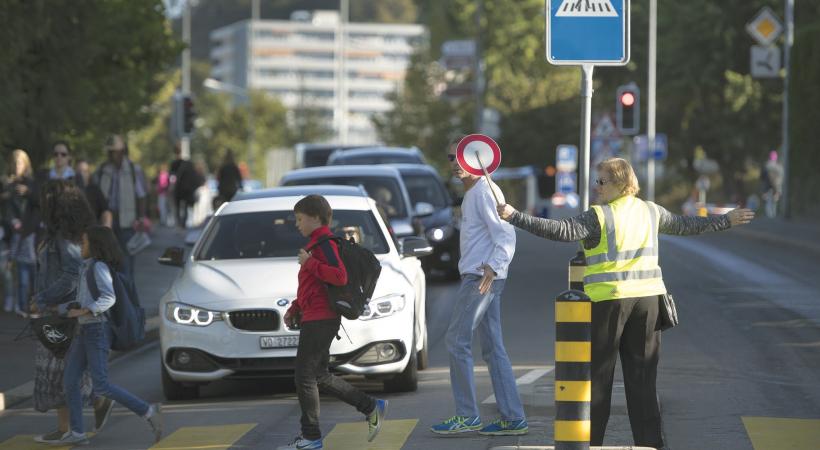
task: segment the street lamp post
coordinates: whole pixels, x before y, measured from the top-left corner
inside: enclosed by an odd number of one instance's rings
[[[248,106],[248,143],[246,159],[247,161],[248,173],[252,178],[253,151],[255,136],[255,128],[251,106],[251,98],[247,89],[220,81],[213,78],[208,78],[202,83],[205,88],[216,91],[229,93],[240,96],[246,99]]]

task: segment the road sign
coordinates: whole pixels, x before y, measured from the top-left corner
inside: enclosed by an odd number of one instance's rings
[[[559,145],[556,150],[556,169],[561,172],[572,172],[576,170],[577,166],[578,148],[573,145]]]
[[[484,175],[484,169],[489,174],[493,173],[500,165],[501,159],[501,153],[500,148],[496,142],[491,138],[485,135],[479,134],[472,134],[463,138],[457,146],[456,155],[459,166],[465,171],[473,175],[479,176]]]
[[[556,183],[556,192],[567,194],[575,191],[577,179],[575,172],[558,172],[555,177]]]
[[[780,76],[781,62],[781,52],[779,46],[752,45],[750,52],[750,72],[753,77],[758,78],[776,78]]]
[[[599,138],[620,137],[620,133],[618,132],[612,119],[609,114],[604,114],[596,123],[592,132],[592,138]]]
[[[771,44],[782,33],[783,27],[776,15],[767,7],[763,7],[758,13],[746,26],[747,32],[760,44],[766,46]]]
[[[627,64],[630,56],[630,0],[547,0],[546,35],[546,55],[549,63],[557,65],[582,65],[586,64],[618,66]]]
[[[633,140],[636,155],[638,161],[647,161],[651,153],[655,160],[662,160],[666,159],[668,152],[668,139],[666,134],[662,133],[657,133],[655,137],[655,147],[653,152],[650,152],[648,142],[648,135],[639,135],[634,137]]]

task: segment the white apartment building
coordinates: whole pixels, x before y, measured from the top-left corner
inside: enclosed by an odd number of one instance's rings
[[[425,27],[414,24],[341,23],[338,11],[296,11],[291,16],[291,20],[246,20],[213,31],[210,35],[211,41],[212,78],[242,88],[261,89],[275,95],[292,111],[305,106],[322,111],[322,117],[332,123],[335,134],[335,142],[351,144],[375,143],[378,139],[370,119],[373,115],[390,110],[392,105],[385,96],[400,87],[414,47],[421,45],[426,41]]]

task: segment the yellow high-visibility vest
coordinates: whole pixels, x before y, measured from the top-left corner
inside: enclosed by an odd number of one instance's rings
[[[587,265],[584,271],[584,290],[593,302],[623,298],[640,297],[663,294],[666,290],[658,262],[658,239],[659,213],[655,204],[627,195],[608,204],[592,207],[596,214],[601,228],[601,236],[599,244],[593,248],[584,250]]]

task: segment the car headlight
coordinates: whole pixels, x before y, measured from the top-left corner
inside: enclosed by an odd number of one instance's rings
[[[204,327],[209,325],[215,321],[219,321],[223,320],[221,312],[212,311],[181,303],[175,302],[171,302],[166,305],[166,316],[168,320],[178,324]]]
[[[446,225],[444,226],[431,228],[426,231],[426,235],[429,241],[434,242],[439,242],[449,238],[453,234],[454,228],[450,225]]]
[[[371,320],[390,316],[404,309],[405,305],[405,295],[396,295],[394,294],[371,300],[365,307],[364,311],[358,320]]]

